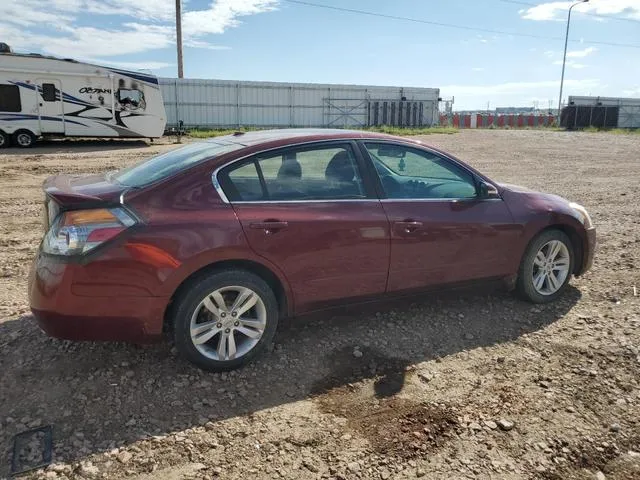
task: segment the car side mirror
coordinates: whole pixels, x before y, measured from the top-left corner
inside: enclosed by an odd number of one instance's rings
[[[479,181],[479,187],[478,191],[480,199],[491,199],[500,198],[499,193],[497,187],[489,183],[484,181]]]

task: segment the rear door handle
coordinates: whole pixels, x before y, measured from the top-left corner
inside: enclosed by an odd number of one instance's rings
[[[410,233],[414,232],[423,226],[423,222],[409,220],[399,222],[395,222],[396,225],[406,233]]]
[[[288,227],[288,222],[284,221],[266,221],[262,222],[255,222],[250,224],[250,228],[263,230],[267,233],[272,233]]]

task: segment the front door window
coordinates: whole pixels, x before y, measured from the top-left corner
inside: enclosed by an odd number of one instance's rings
[[[386,197],[390,199],[465,199],[474,198],[478,195],[473,177],[470,173],[448,160],[427,151],[418,150],[398,144],[378,143],[367,143],[365,145],[380,179]]]

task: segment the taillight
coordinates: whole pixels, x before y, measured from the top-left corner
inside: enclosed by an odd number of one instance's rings
[[[101,244],[111,239],[136,223],[135,219],[122,208],[113,208],[111,209],[100,209],[65,211],[56,218],[45,236],[42,247],[43,252],[50,254],[69,256],[87,253]]]

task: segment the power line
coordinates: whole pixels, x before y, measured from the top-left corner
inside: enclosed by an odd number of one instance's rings
[[[563,40],[563,38],[515,32],[511,32],[491,29],[439,22],[431,21],[427,20],[368,11],[315,3],[301,0],[283,0],[289,3],[300,5],[350,13],[410,22],[463,30],[504,35],[550,40]],[[583,40],[579,43],[586,43],[619,47],[640,48],[640,45],[587,40]],[[572,42],[578,42],[578,40],[569,40]]]
[[[589,12],[578,12],[585,15],[602,18],[609,19],[624,21],[635,23],[640,23],[640,20],[628,18],[613,16],[595,13]],[[536,7],[541,4],[536,4],[522,1],[518,0],[497,0],[502,2],[507,3],[526,6],[532,7]]]

